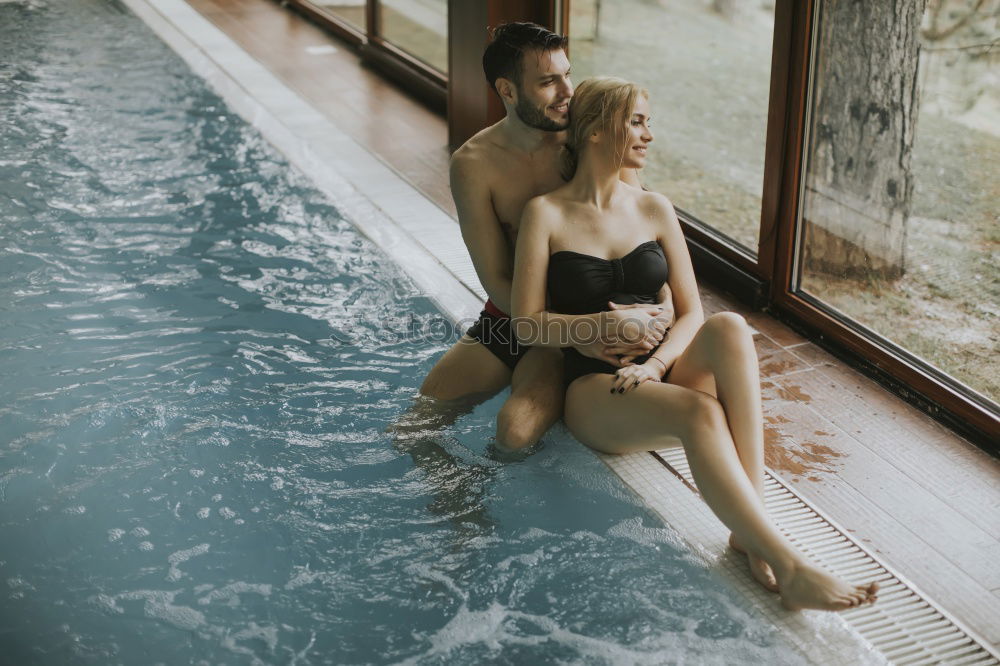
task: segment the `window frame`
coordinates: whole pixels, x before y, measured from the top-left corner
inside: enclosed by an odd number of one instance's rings
[[[881,384],[995,455],[1000,454],[1000,414],[997,406],[938,369],[862,325],[823,306],[817,299],[798,291],[796,285],[799,209],[801,205],[812,74],[812,55],[816,50],[815,25],[820,0],[796,3],[791,0],[777,0],[776,9],[792,13],[788,59],[785,124],[781,139],[784,146],[780,170],[781,179],[774,226],[774,242],[771,269],[770,309],[782,319],[806,332],[808,336]],[[765,166],[765,184],[775,165],[768,162]]]
[[[442,114],[446,113],[448,76],[400,48],[382,35],[379,7],[380,0],[365,0],[365,13],[366,25],[364,29],[355,26],[310,0],[284,0],[292,7],[358,50],[362,61],[376,69],[383,75],[423,102],[433,110]]]

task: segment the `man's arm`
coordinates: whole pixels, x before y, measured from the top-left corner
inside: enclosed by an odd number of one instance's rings
[[[483,174],[482,164],[466,151],[459,149],[452,158],[450,166],[450,184],[458,215],[461,232],[481,284],[494,304],[503,312],[510,313],[511,303],[512,275],[511,270],[513,261],[507,239],[494,210],[489,185]]]

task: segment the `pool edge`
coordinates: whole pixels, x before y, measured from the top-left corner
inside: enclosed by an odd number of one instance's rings
[[[151,27],[201,76],[225,98],[228,104],[256,128],[301,171],[337,202],[348,220],[392,258],[444,312],[456,320],[471,318],[479,309],[483,296],[454,221],[393,171],[343,133],[181,0],[123,0],[125,4]],[[843,657],[826,652],[820,658],[814,644],[820,631],[837,633],[837,627],[848,626],[841,615],[804,613],[772,612],[779,607],[773,594],[762,599],[747,597],[787,633],[791,631],[796,637],[794,641],[814,663],[843,663]],[[684,492],[684,510],[703,515],[702,522],[719,527],[724,532],[720,541],[717,530],[704,533],[681,533],[694,549],[716,562],[726,557],[725,530],[699,498],[686,487],[681,474],[668,475],[658,483],[675,485]],[[601,457],[651,507],[651,496],[638,489],[617,461]],[[644,474],[662,466],[647,454],[634,454]],[[670,517],[683,508],[675,503],[670,508]],[[347,170],[335,168],[336,164],[352,167]],[[836,646],[822,646],[822,650],[835,650]],[[737,574],[745,583],[749,576]]]

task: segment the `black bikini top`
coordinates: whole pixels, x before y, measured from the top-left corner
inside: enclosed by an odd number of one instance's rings
[[[566,314],[586,314],[608,310],[607,301],[624,304],[645,303],[656,303],[659,290],[668,278],[669,270],[666,259],[658,242],[652,240],[640,244],[622,258],[606,259],[567,250],[555,252],[549,257],[548,276],[548,287],[551,310]]]

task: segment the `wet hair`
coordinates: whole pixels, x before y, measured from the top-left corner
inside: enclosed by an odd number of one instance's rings
[[[517,86],[521,86],[523,71],[523,57],[526,51],[536,50],[541,52],[564,49],[568,42],[566,37],[556,34],[542,26],[528,22],[513,22],[502,24],[491,31],[491,40],[483,53],[483,68],[487,81],[497,94],[496,82],[497,78],[506,78],[514,82]]]
[[[640,95],[648,99],[648,91],[634,83],[615,77],[593,77],[585,80],[577,86],[570,104],[570,118],[566,141],[560,155],[560,174],[568,182],[575,174],[581,152],[587,146],[587,140],[594,132],[605,131],[611,136],[616,154],[620,153],[620,159],[624,161],[624,148],[628,140],[628,126],[636,101]]]

